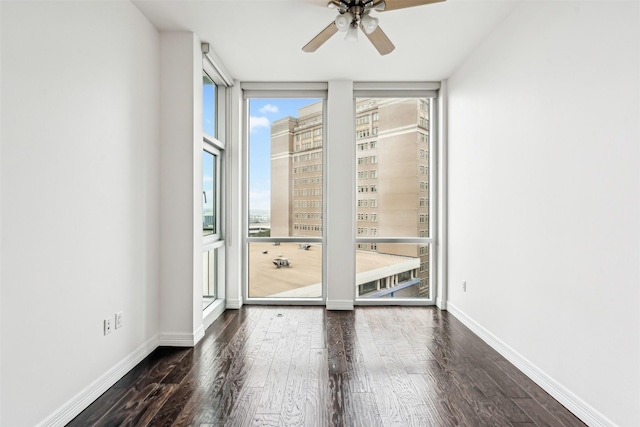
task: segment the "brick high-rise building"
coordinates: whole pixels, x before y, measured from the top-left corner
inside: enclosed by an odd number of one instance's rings
[[[357,180],[356,197],[357,202],[356,237],[429,237],[429,100],[414,98],[367,98],[356,100],[356,138]],[[299,109],[299,118],[288,117],[274,122],[271,129],[271,236],[322,236],[322,103],[318,102]],[[359,243],[357,250],[418,258],[420,267],[411,271],[379,278],[359,285],[358,290],[360,295],[398,288],[394,296],[412,297],[429,295],[429,259],[428,246],[409,244]]]

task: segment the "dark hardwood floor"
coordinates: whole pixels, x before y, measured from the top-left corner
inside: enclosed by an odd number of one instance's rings
[[[332,312],[320,307],[246,306],[240,310],[227,310],[208,330],[205,337],[194,349],[160,347],[71,422],[69,426],[421,426],[585,426],[582,422],[471,332],[453,316],[430,307],[361,307],[352,312]]]

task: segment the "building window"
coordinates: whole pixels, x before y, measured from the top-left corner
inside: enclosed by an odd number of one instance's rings
[[[372,281],[364,284],[358,285],[358,294],[360,295],[364,295],[373,292],[377,290],[377,286],[376,281]]]

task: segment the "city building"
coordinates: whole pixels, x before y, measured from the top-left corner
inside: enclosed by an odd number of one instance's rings
[[[355,133],[356,167],[356,237],[429,237],[429,98],[363,98],[356,100]],[[274,121],[271,128],[271,203],[272,209],[271,236],[322,237],[323,211],[323,141],[322,102],[319,101],[299,109],[297,118],[287,117]],[[357,250],[418,259],[416,268],[376,276],[356,274],[356,282],[359,296],[396,297],[429,297],[429,257],[428,246],[418,245],[370,242],[357,244]]]

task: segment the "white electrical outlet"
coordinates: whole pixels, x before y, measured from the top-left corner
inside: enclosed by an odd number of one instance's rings
[[[112,320],[110,319],[105,319],[104,322],[104,335],[110,334],[112,331]]]
[[[123,313],[122,311],[115,313],[115,329],[122,327],[122,319]]]
[[[466,292],[467,290],[467,283],[466,281],[462,281],[462,288],[463,292]]]

